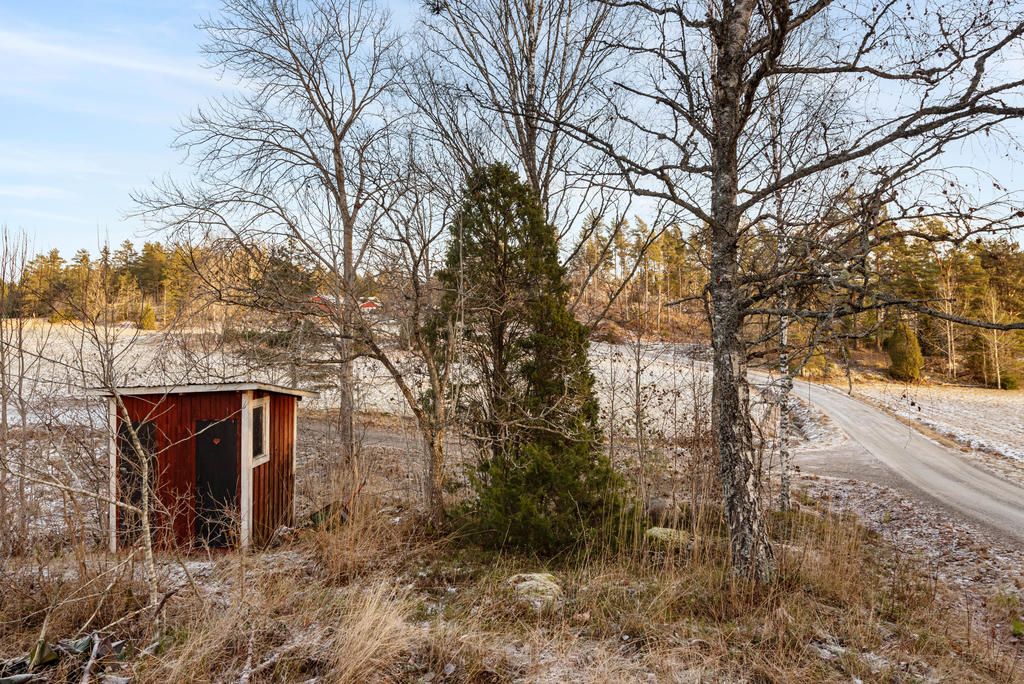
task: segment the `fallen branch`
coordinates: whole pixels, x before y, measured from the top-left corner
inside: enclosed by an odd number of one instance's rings
[[[91,633],[92,647],[89,658],[84,668],[81,684],[89,684],[92,668],[96,661],[101,641],[97,632]]]

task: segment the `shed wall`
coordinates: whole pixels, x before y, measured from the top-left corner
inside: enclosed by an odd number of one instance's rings
[[[293,469],[294,429],[297,401],[293,396],[257,391],[253,398],[270,397],[269,415],[270,419],[270,457],[267,462],[255,467],[252,474],[252,526],[251,543],[257,547],[265,545],[279,525],[293,525],[293,510],[294,474]]]
[[[162,547],[177,544],[190,546],[193,542],[195,514],[195,444],[193,438],[196,421],[207,420],[237,419],[238,430],[237,443],[241,444],[241,395],[237,392],[205,392],[193,394],[138,396],[124,396],[123,401],[132,421],[153,420],[156,428],[156,492],[161,512],[154,516],[157,531],[156,540]],[[241,472],[240,454],[236,454],[237,468]],[[119,430],[121,419],[119,410],[118,425]],[[118,519],[120,525],[121,514],[119,510]]]

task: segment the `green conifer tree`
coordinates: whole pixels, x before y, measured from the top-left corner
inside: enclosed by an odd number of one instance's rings
[[[907,381],[915,381],[919,379],[921,369],[923,365],[923,359],[917,337],[906,322],[899,321],[893,333],[885,340],[885,346],[891,360],[890,373],[896,379]]]
[[[620,480],[603,451],[593,376],[588,365],[588,330],[569,313],[565,272],[558,259],[555,228],[544,221],[542,209],[533,192],[505,165],[497,164],[477,172],[468,182],[461,209],[452,224],[446,268],[437,274],[445,290],[439,320],[450,320],[457,307],[463,317],[460,327],[434,327],[433,338],[437,344],[461,344],[463,362],[472,365],[480,383],[471,407],[481,456],[473,481],[477,496],[471,515],[491,542],[548,554],[591,540],[621,509]],[[459,340],[446,339],[445,330],[458,330]]]
[[[156,330],[156,325],[155,313],[152,306],[148,304],[145,304],[140,318],[139,327],[142,330]]]

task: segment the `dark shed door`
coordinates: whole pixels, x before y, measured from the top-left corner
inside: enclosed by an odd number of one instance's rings
[[[132,422],[132,427],[143,451],[143,455],[139,454],[127,423],[120,420],[117,439],[118,457],[117,482],[119,499],[140,509],[142,504],[142,458],[147,458],[148,468],[150,507],[151,512],[155,507],[155,490],[153,486],[155,482],[156,459],[155,446],[156,438],[155,423],[151,421]],[[136,512],[121,508],[119,531],[121,545],[134,545],[141,535],[141,518]]]
[[[239,483],[237,463],[238,453],[237,434],[238,430],[236,418],[215,421],[209,420],[196,421],[195,440],[196,486],[196,509],[195,530],[197,543],[216,547],[225,546],[233,542],[233,522],[237,514],[238,488]]]

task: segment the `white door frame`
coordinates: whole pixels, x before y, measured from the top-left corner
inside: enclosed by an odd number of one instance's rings
[[[242,391],[241,402],[241,445],[240,470],[240,548],[244,550],[248,549],[250,543],[252,528],[252,419],[250,407],[253,400],[253,394],[252,390]]]
[[[290,494],[292,501],[291,511],[292,517],[291,524],[294,526],[296,522],[296,502],[295,489],[296,467],[297,441],[297,424],[299,399],[295,397],[291,397],[293,417],[292,435],[291,472],[291,489]]]
[[[115,398],[111,396],[108,400],[108,427],[110,436],[108,442],[108,456],[110,472],[109,489],[109,495],[110,501],[108,507],[109,522],[108,541],[110,552],[116,553],[117,549],[117,439],[117,415]]]

